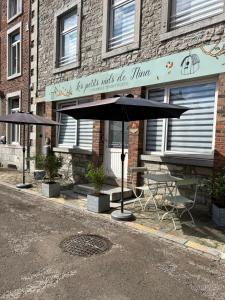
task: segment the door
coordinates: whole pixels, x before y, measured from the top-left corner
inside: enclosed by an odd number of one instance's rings
[[[121,162],[122,140],[122,122],[118,121],[106,121],[105,124],[105,136],[104,159],[104,167],[106,175],[106,176],[121,179]],[[125,122],[124,138],[125,146],[125,150],[124,175],[124,179],[127,179],[128,157],[128,129],[129,123]]]

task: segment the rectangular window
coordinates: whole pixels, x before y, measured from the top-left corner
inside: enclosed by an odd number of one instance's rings
[[[21,39],[20,30],[16,30],[16,31],[9,34],[8,39],[8,75],[10,76],[20,74],[20,67],[21,61],[20,62],[21,53],[20,55],[21,47]]]
[[[14,17],[15,16],[19,15],[22,11],[22,0],[8,0],[8,19],[10,19]]]
[[[59,66],[62,66],[76,62],[77,52],[77,15],[76,10],[74,10],[69,13],[64,15],[59,18],[59,52],[58,50],[59,56]]]
[[[183,114],[180,119],[151,120],[147,121],[146,134],[146,151],[150,152],[167,153],[200,154],[213,155],[214,118],[216,87],[215,81],[210,83],[204,83],[190,86],[174,87],[164,89],[150,90],[148,94],[149,99],[172,104],[181,105],[191,108],[191,109]]]
[[[59,129],[59,133],[58,142],[59,147],[64,147],[69,148],[78,147],[82,149],[84,149],[91,150],[92,148],[93,120],[77,120],[65,114],[60,114],[60,123],[62,124]],[[61,108],[67,106],[74,105],[74,103],[64,104],[60,106]],[[74,102],[78,104],[78,101]],[[84,101],[81,102],[84,103]]]
[[[153,120],[148,120],[147,123],[147,128],[146,147],[147,151],[161,152],[162,146],[162,138],[163,120],[161,119],[155,119]],[[164,93],[165,93],[164,89],[156,89],[158,90],[153,90],[149,91],[149,96],[148,94],[149,99],[155,101],[164,102]]]
[[[109,50],[111,50],[117,47],[131,43],[134,41],[135,25],[135,0],[110,0],[111,1],[110,18],[110,31],[109,46]]]
[[[11,144],[19,143],[20,141],[20,134],[19,125],[11,124],[8,125],[9,130],[8,131],[9,135],[8,139]],[[9,98],[8,107],[9,113],[13,114],[19,111],[19,97],[14,97],[16,98]]]
[[[220,14],[224,12],[224,0],[207,0],[209,1],[201,0],[172,0],[171,8],[170,27],[171,30],[176,29],[180,27],[185,26],[204,19]]]

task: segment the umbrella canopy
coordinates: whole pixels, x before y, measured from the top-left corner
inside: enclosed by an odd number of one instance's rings
[[[0,116],[0,122],[5,123],[10,123],[14,124],[23,125],[23,165],[22,169],[23,173],[23,183],[16,186],[19,188],[30,188],[32,185],[28,183],[25,183],[25,129],[26,125],[36,125],[49,126],[53,126],[60,125],[60,124],[56,122],[42,117],[29,112],[15,112],[17,113],[9,114],[4,116]]]
[[[109,98],[105,100],[96,101],[78,105],[66,107],[56,111],[72,116],[76,119],[88,119],[105,120],[124,121],[129,122],[129,121],[150,119],[165,118],[179,118],[181,114],[185,112],[188,108],[175,105],[168,104],[144,99],[140,98],[136,98],[121,96],[122,97]]]
[[[40,125],[53,126],[60,125],[60,124],[56,122],[28,112],[15,112],[17,113],[9,114],[4,116],[0,116],[0,122],[9,123],[13,123],[23,125]]]

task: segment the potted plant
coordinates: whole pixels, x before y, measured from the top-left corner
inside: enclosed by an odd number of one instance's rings
[[[46,173],[45,179],[42,183],[42,194],[47,197],[55,197],[59,196],[60,192],[60,184],[57,182],[55,182],[55,179],[58,174],[59,169],[62,167],[62,158],[61,156],[57,157],[54,153],[51,153],[47,155],[39,155],[37,158],[38,165],[42,167],[42,168]]]
[[[110,199],[109,195],[103,194],[102,195],[101,190],[105,180],[105,175],[103,166],[96,166],[92,163],[91,162],[88,166],[88,170],[87,177],[94,187],[94,193],[92,194],[88,194],[87,197],[87,208],[89,211],[96,212],[101,213],[99,212],[104,212],[110,209]]]
[[[216,175],[212,183],[211,189],[212,203],[213,201],[212,208],[212,218],[215,224],[222,227],[225,227],[225,168],[223,168],[221,172]]]

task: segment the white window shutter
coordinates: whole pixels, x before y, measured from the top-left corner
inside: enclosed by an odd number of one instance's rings
[[[207,84],[204,84],[178,88],[172,88],[170,91],[170,104],[183,105],[192,108],[183,114],[180,119],[171,119],[168,121],[167,150],[174,152],[182,152],[211,154],[212,150],[214,114],[216,83],[211,83]]]
[[[61,114],[61,118],[60,122],[62,125],[60,126],[59,133],[59,146],[70,147],[76,146],[77,136],[77,120],[65,114]]]
[[[224,12],[224,0],[172,0],[171,14],[170,21],[170,28],[171,30],[184,26],[191,24],[200,20],[204,19],[220,14]]]
[[[79,129],[78,134],[79,132],[78,141],[79,148],[83,149],[92,150],[92,146],[93,128],[93,121],[91,120],[87,120],[81,119],[83,120],[79,120]]]
[[[111,50],[117,47],[128,44],[128,43],[132,43],[134,39],[135,17],[135,0],[123,0],[119,1],[112,1],[111,5],[110,14],[110,30],[109,49]]]
[[[146,151],[155,152],[161,152],[162,150],[162,140],[163,120],[161,119],[152,119],[154,120],[149,120],[147,121],[146,130]],[[151,100],[155,101],[164,102],[164,96],[165,90],[163,89],[159,89],[155,90],[150,90],[149,93],[148,98]]]

